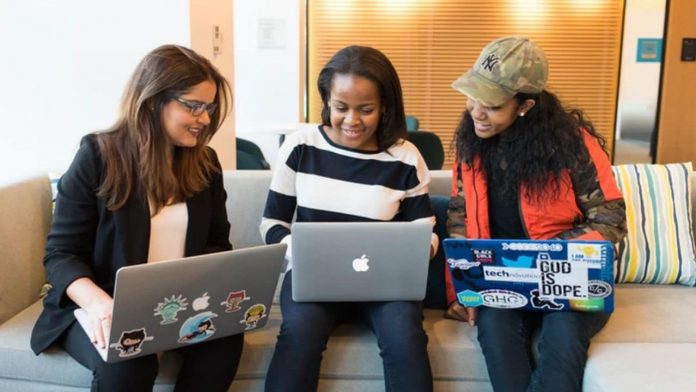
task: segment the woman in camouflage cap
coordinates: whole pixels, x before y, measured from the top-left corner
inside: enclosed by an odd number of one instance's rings
[[[548,63],[541,48],[526,38],[504,37],[487,44],[472,68],[453,83],[453,87],[468,97],[466,108],[456,133],[457,161],[453,167],[453,193],[449,207],[448,229],[453,237],[524,239],[594,239],[618,242],[625,234],[625,204],[613,177],[610,162],[604,148],[605,142],[579,110],[565,110],[556,96],[545,89],[548,76]],[[515,309],[467,308],[457,303],[448,275],[448,317],[478,324],[478,338],[485,356],[490,378],[495,391],[580,391],[590,340],[609,320],[608,313],[554,312],[528,312]],[[532,335],[538,329],[538,355],[535,362],[532,357]]]

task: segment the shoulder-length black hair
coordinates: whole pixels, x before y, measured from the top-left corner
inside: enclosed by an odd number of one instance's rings
[[[378,86],[381,106],[385,109],[380,116],[380,123],[376,132],[378,149],[382,151],[390,147],[400,139],[406,139],[406,125],[401,85],[397,72],[388,58],[380,51],[371,47],[359,46],[349,46],[340,50],[331,58],[320,72],[317,83],[323,106],[321,113],[322,124],[330,127],[330,110],[329,103],[332,84],[335,74],[341,74],[361,76],[372,81]]]
[[[566,110],[558,98],[551,92],[545,90],[537,94],[518,93],[515,97],[519,105],[531,98],[536,104],[522,117],[518,117],[515,121],[504,133],[490,139],[482,139],[475,134],[473,121],[469,113],[465,111],[456,131],[456,144],[458,161],[474,168],[474,157],[480,157],[480,169],[488,174],[501,165],[500,159],[506,160],[502,178],[495,178],[505,196],[512,195],[519,190],[520,185],[525,185],[530,198],[540,201],[555,193],[559,190],[561,172],[567,169],[572,169],[579,162],[589,159],[588,152],[583,143],[583,130],[597,139],[604,149],[607,143],[596,131],[591,123],[579,109]]]

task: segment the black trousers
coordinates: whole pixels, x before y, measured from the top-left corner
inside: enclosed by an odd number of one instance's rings
[[[152,391],[159,365],[158,356],[153,354],[115,363],[107,363],[102,360],[87,335],[76,321],[65,333],[61,343],[66,352],[81,364],[92,371],[93,377],[91,388],[92,392],[117,391]],[[183,356],[183,363],[177,379],[175,391],[227,391],[235,376],[241,355],[244,335],[238,334],[173,350]]]

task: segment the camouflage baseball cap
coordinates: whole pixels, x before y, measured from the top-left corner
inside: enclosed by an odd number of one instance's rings
[[[526,93],[539,93],[543,90],[548,78],[548,65],[546,57],[542,49],[527,38],[515,37],[504,37],[495,40],[488,44],[482,51],[473,68],[453,82],[452,87],[462,93],[478,101],[487,106],[499,106],[503,104],[519,92]]]

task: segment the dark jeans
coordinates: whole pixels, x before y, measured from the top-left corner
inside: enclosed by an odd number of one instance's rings
[[[159,362],[156,354],[148,355],[115,363],[107,363],[103,361],[79,323],[75,322],[63,336],[62,345],[66,352],[84,366],[93,372],[91,391],[129,391],[152,391],[158,370]],[[243,333],[183,347],[174,351],[182,354],[183,362],[177,380],[175,391],[227,391],[236,373],[243,346]]]
[[[289,391],[308,392],[317,390],[322,354],[332,331],[338,323],[356,316],[367,324],[376,335],[383,363],[385,384],[386,391],[404,392],[411,391],[423,392],[432,391],[432,378],[427,349],[427,337],[422,326],[422,308],[419,302],[401,302],[325,303],[296,302],[292,300],[292,284],[291,271],[287,272],[281,290],[281,309],[283,318],[277,342],[266,380],[266,391],[289,392]]]
[[[555,312],[545,313],[481,307],[478,312],[478,338],[484,354],[491,383],[496,392],[521,391],[561,391],[565,392],[580,391],[591,337],[601,330],[610,317],[608,313]],[[532,337],[535,328],[539,328],[538,343],[538,356],[536,365],[532,357]]]

